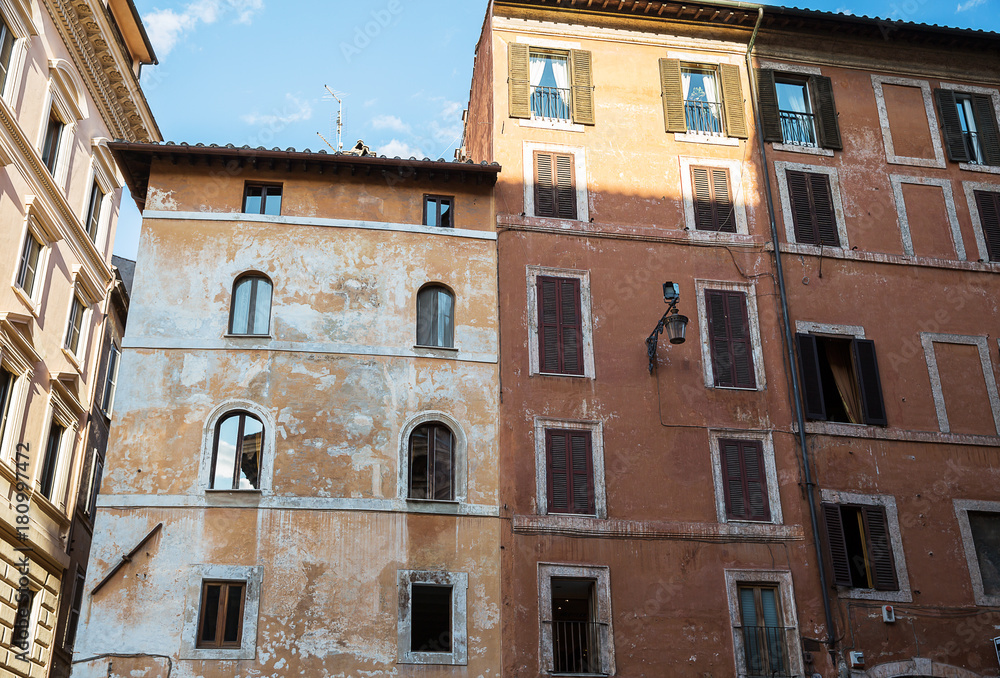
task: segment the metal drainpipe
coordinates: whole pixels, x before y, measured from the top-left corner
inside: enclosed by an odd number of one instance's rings
[[[757,102],[757,83],[751,59],[751,54],[764,14],[764,7],[758,6],[758,19],[746,52],[746,62],[751,85],[751,101],[764,170],[765,195],[767,204],[782,312],[782,320],[788,359],[791,371],[794,404],[808,499],[808,504],[820,577],[826,624],[828,649],[835,668],[837,664],[834,651],[835,640],[830,597],[828,589],[826,567],[818,529],[817,513],[814,498],[816,486],[812,480],[800,390],[798,368],[793,349],[793,336],[791,328],[786,287],[783,272],[780,245],[778,237],[766,149]]]

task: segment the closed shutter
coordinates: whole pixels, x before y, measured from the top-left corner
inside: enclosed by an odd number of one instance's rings
[[[706,303],[715,387],[756,388],[752,348],[745,293],[740,292],[706,290]]]
[[[866,424],[886,426],[887,420],[874,344],[872,340],[855,339],[853,343],[855,363],[857,368],[858,383],[862,398],[863,412]]]
[[[546,430],[547,467],[548,483],[548,513],[596,514],[595,509],[592,464],[591,436],[589,431]]]
[[[839,121],[834,99],[831,79],[825,76],[815,75],[810,78],[816,101],[815,115],[819,132],[819,141],[821,146],[829,149],[842,150],[843,146],[839,126]]]
[[[731,64],[720,64],[719,68],[726,119],[726,128],[728,136],[746,139],[748,135],[745,114],[744,99],[739,67]]]
[[[969,162],[970,158],[965,142],[954,94],[952,90],[934,89],[934,95],[941,121],[948,158],[954,162]]]
[[[531,118],[530,89],[529,49],[526,44],[511,43],[508,45],[509,69],[508,87],[509,93],[509,115],[513,118]]]
[[[863,510],[868,541],[868,554],[871,573],[873,577],[874,589],[882,591],[894,591],[899,589],[891,546],[885,507],[879,506],[866,506]]]
[[[570,55],[571,62],[572,92],[571,98],[572,118],[575,123],[589,125],[595,125],[594,94],[592,72],[592,57],[591,52],[583,50],[571,50]]]
[[[758,441],[732,440],[720,440],[721,460],[724,479],[724,490],[728,518],[736,520],[747,520],[766,521],[770,520],[770,515],[763,455],[763,445]]]
[[[740,441],[734,440],[720,440],[721,452],[721,462],[727,517],[731,519],[744,519],[747,514],[745,492],[743,482],[743,469]]]
[[[996,114],[991,97],[983,95],[973,95],[972,100],[975,120],[985,164],[993,166],[1000,166],[1000,134],[998,130]]]
[[[802,391],[802,398],[804,403],[806,419],[825,421],[827,417],[819,362],[817,341],[813,335],[807,334],[796,334]]]
[[[566,154],[554,154],[556,174],[556,214],[559,218],[576,220],[577,216],[574,159],[572,155]]]
[[[534,155],[535,165],[535,216],[577,219],[575,180],[575,165],[573,155],[556,153],[540,152],[536,151]]]
[[[774,75],[774,71],[770,69],[756,69],[759,109],[763,137],[766,142],[783,142],[783,134],[781,126],[778,101]]]
[[[840,243],[829,178],[826,174],[803,172],[788,170],[786,176],[792,213],[796,243],[832,246],[839,247]]]
[[[696,230],[717,231],[736,233],[735,218],[728,173],[725,168],[710,168],[695,167],[691,168],[695,224]]]
[[[661,95],[663,103],[666,131],[682,133],[687,132],[683,94],[680,60],[676,59],[659,59],[659,65],[661,88]]]
[[[813,210],[820,245],[839,247],[840,245],[832,197],[829,177],[825,174],[811,173],[809,177]]]
[[[729,179],[728,170],[717,168],[711,170],[713,194],[713,199],[716,215],[717,230],[721,232],[736,233],[734,203]]]
[[[584,375],[582,323],[580,292],[580,280],[573,278],[538,277],[536,290],[539,313],[539,366],[542,373]]]
[[[806,173],[788,170],[786,176],[792,213],[795,242],[801,244],[818,244],[818,236],[814,227],[809,183]]]
[[[552,217],[556,216],[556,190],[553,163],[553,153],[535,152],[534,156],[535,164],[535,216]]]
[[[834,584],[841,586],[852,587],[850,562],[846,543],[840,506],[836,504],[823,503],[822,507],[826,531],[828,552],[831,561]]]
[[[981,224],[987,246],[987,253],[990,261],[1000,261],[1000,192],[974,191]]]

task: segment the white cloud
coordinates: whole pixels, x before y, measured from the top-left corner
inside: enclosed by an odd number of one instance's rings
[[[837,13],[850,16],[853,16],[854,14],[853,10],[850,9],[845,7],[841,7],[836,10]]]
[[[979,6],[986,3],[987,0],[968,0],[967,2],[959,4],[957,7],[956,12],[957,13],[963,12]]]
[[[414,157],[420,160],[427,155],[421,150],[397,139],[393,138],[390,142],[376,149],[379,154],[390,158],[395,157],[405,158]]]
[[[223,15],[232,12],[236,13],[236,22],[246,24],[250,23],[254,14],[264,7],[264,0],[194,0],[179,12],[169,9],[161,10],[155,9],[142,19],[153,47],[160,57],[166,56],[180,40],[183,34],[194,30],[199,23],[210,24],[216,23]]]
[[[286,97],[287,103],[281,110],[275,109],[271,114],[262,114],[255,112],[243,115],[241,119],[248,125],[259,125],[282,128],[290,124],[311,119],[313,112],[312,106],[308,101],[302,100],[289,93]]]
[[[409,133],[411,128],[398,117],[390,115],[375,116],[371,121],[372,127],[376,129],[387,129],[403,133]]]

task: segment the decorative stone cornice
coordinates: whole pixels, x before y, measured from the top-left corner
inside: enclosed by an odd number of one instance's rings
[[[50,14],[71,54],[74,62],[113,137],[138,142],[161,141],[161,135],[130,63],[127,59],[102,6],[90,0],[45,0],[44,5]]]

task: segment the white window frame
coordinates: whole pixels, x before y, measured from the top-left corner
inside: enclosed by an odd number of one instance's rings
[[[725,579],[729,613],[733,636],[735,676],[746,676],[746,669],[744,665],[745,655],[739,594],[739,586],[768,585],[777,585],[785,631],[786,651],[788,658],[790,675],[798,676],[805,674],[801,651],[801,642],[791,572],[782,570],[747,570],[725,569]]]
[[[762,343],[760,336],[760,325],[756,297],[756,284],[696,279],[695,284],[699,330],[701,342],[704,383],[706,388],[724,390],[747,391],[766,391],[766,380],[763,359]],[[709,290],[741,292],[745,294],[750,331],[756,385],[754,389],[714,386],[714,366],[712,360],[709,326],[705,294]]]
[[[969,94],[978,94],[988,96],[992,101],[994,109],[995,119],[1000,125],[1000,91],[996,88],[990,88],[978,86],[941,82],[939,86],[942,89]],[[1000,174],[1000,166],[979,165],[970,163],[958,163],[961,170],[994,174]]]
[[[871,79],[875,97],[887,163],[892,164],[945,169],[947,166],[930,85],[928,81],[901,77],[872,74]],[[933,159],[902,156],[896,155],[883,89],[883,84],[920,88],[934,155]]]
[[[978,250],[980,262],[989,265],[1000,266],[1000,262],[990,261],[989,253],[978,205],[974,196],[975,191],[980,191],[996,193],[1000,193],[1000,184],[994,183],[963,181],[962,183],[971,219]]]
[[[728,136],[728,122],[725,118],[725,100],[721,82],[721,64],[730,64],[740,67],[740,78],[742,82],[744,75],[744,68],[741,60],[731,57],[725,57],[708,53],[697,53],[668,50],[667,58],[678,59],[681,63],[682,74],[684,68],[708,70],[714,70],[718,92],[719,102],[722,106],[723,130],[721,136],[697,131],[676,132],[672,134],[675,142],[681,142],[725,146],[739,147],[742,139]],[[749,82],[743,84],[744,88],[749,87]]]
[[[586,148],[546,143],[529,142],[525,141],[523,145],[523,156],[522,161],[524,185],[523,194],[525,208],[524,212],[527,218],[561,221],[569,223],[583,222],[588,224],[590,220],[586,164]],[[535,174],[534,155],[535,151],[557,153],[572,154],[574,159],[574,175],[576,198],[577,216],[575,220],[561,219],[557,217],[540,217],[535,214]]]
[[[50,65],[50,75],[45,104],[42,108],[44,115],[41,121],[36,147],[40,159],[46,139],[50,117],[54,115],[65,125],[61,131],[52,180],[65,192],[72,149],[74,142],[77,121],[83,119],[84,113],[74,93],[69,89],[68,84],[72,83],[72,78],[67,76],[67,70],[64,60],[51,60]]]
[[[595,581],[594,591],[597,622],[602,626],[600,653],[604,663],[602,675],[613,676],[616,672],[613,623],[610,588],[610,569],[606,566],[571,565],[559,563],[538,562],[539,662],[540,672],[544,675],[550,675],[554,669],[553,644],[551,623],[552,615],[552,591],[551,582],[553,578],[566,578],[587,579]]]
[[[25,0],[0,0],[0,12],[15,38],[11,52],[7,78],[0,96],[7,105],[13,109],[15,104],[15,95],[21,85],[24,71],[24,65],[31,37],[38,34],[32,18],[32,9]]]
[[[103,138],[94,138],[92,142],[92,154],[81,214],[81,222],[85,231],[90,227],[87,220],[94,183],[98,185],[104,195],[99,206],[99,217],[97,230],[94,235],[93,242],[98,251],[103,253],[109,241],[111,220],[116,192],[121,188],[123,181],[106,145],[107,140]]]
[[[679,156],[685,225],[689,237],[707,240],[733,240],[735,235],[749,235],[746,211],[746,196],[743,183],[744,175],[744,166],[742,162],[734,160]],[[730,188],[732,193],[736,234],[708,231],[699,231],[696,227],[693,190],[691,174],[691,167],[719,168],[728,170]]]
[[[850,246],[840,186],[838,168],[781,161],[776,161],[774,164],[780,198],[784,233],[786,242],[804,247],[813,247],[818,253],[822,249],[838,249],[849,250]],[[839,248],[828,245],[818,245],[810,243],[798,243],[795,238],[794,222],[787,177],[787,171],[796,171],[828,175],[834,211],[840,244]]]
[[[74,459],[77,440],[80,431],[79,418],[84,412],[81,405],[58,379],[52,379],[50,383],[49,402],[45,419],[46,425],[38,439],[44,441],[44,447],[40,447],[37,453],[32,486],[36,489],[36,495],[43,501],[47,502],[66,514],[69,476],[75,466]],[[60,440],[50,498],[45,498],[40,491],[41,474],[51,429],[54,424],[62,427],[64,431]]]
[[[783,522],[772,434],[768,432],[760,432],[741,429],[710,429],[709,434],[712,459],[712,470],[716,501],[717,519],[719,523],[735,525],[781,525]],[[767,493],[771,518],[767,521],[729,519],[727,515],[720,440],[742,440],[758,442],[762,445]]]
[[[605,477],[603,423],[599,421],[583,421],[536,417],[533,424],[535,453],[536,505],[537,515],[549,515],[570,518],[581,518],[594,517],[606,520],[608,516]],[[546,439],[546,429],[563,430],[586,431],[591,432],[591,444],[595,513],[592,517],[585,514],[563,514],[549,513],[547,500],[548,486]]]
[[[593,339],[593,326],[590,272],[584,271],[536,266],[526,266],[528,333],[529,375],[539,375],[569,378],[596,378]],[[583,343],[584,371],[583,375],[554,374],[540,372],[541,359],[539,353],[537,282],[538,276],[546,276],[576,279],[580,281],[581,332]]]
[[[61,238],[55,219],[48,211],[43,201],[29,195],[26,201],[25,217],[22,226],[16,262],[11,282],[11,286],[15,294],[36,318],[39,317],[41,296],[48,283],[48,263],[53,244]],[[41,244],[34,283],[31,290],[25,290],[18,284],[21,268],[21,262],[25,241],[29,234]]]
[[[1000,594],[987,595],[984,588],[975,545],[968,516],[969,511],[995,514],[1000,521],[1000,502],[990,501],[955,499],[953,502],[961,536],[963,549],[969,570],[976,605],[994,607],[1000,606]]]
[[[904,175],[890,175],[890,182],[892,187],[904,253],[909,256],[915,256],[910,226],[902,185],[906,184],[941,187],[949,223],[949,230],[957,258],[963,261],[967,258],[957,212],[951,180],[928,177],[923,177]]]
[[[0,323],[0,365],[18,378],[11,396],[7,419],[7,425],[0,440],[0,459],[9,464],[13,464],[16,446],[19,441],[16,432],[23,425],[25,407],[34,372],[33,365],[42,360],[24,341],[19,332],[5,320]]]
[[[272,495],[275,449],[275,419],[268,410],[252,401],[240,399],[231,399],[218,404],[207,417],[203,432],[202,447],[199,468],[198,486],[205,495],[228,494],[234,496],[268,496]],[[259,419],[264,427],[261,455],[260,489],[211,488],[212,468],[216,427],[222,418],[238,410],[246,411]]]
[[[459,504],[466,504],[468,493],[468,462],[467,457],[468,439],[464,430],[458,420],[443,411],[427,410],[410,417],[401,428],[397,441],[399,453],[399,472],[397,478],[397,497],[401,500],[419,505],[421,510],[432,509],[436,506]],[[417,499],[409,498],[409,439],[414,430],[421,425],[432,422],[437,422],[449,427],[453,436],[453,500]]]
[[[979,353],[983,374],[997,435],[1000,435],[1000,399],[994,374],[987,337],[921,332],[920,339],[923,347],[931,385],[933,398],[940,431],[945,434],[951,432],[934,346],[935,343],[967,345],[976,346]]]
[[[245,566],[198,564],[190,567],[179,658],[195,660],[251,660],[255,658],[259,609],[263,575],[263,566]],[[197,648],[198,627],[201,611],[203,582],[207,580],[232,581],[241,581],[246,583],[241,644],[241,648]]]
[[[529,45],[529,59],[533,47],[539,51],[564,52],[568,60],[572,49],[582,49],[581,42],[544,39],[531,36],[518,35],[515,39],[516,43]],[[518,119],[518,125],[522,127],[558,130],[580,133],[585,132],[586,126],[572,121],[572,117],[566,121],[535,118],[532,112],[532,117],[528,119]],[[571,89],[571,102],[572,100],[572,87]]]
[[[108,355],[108,362],[103,385],[100,396],[101,400],[101,409],[106,417],[111,418],[114,410],[114,401],[117,394],[118,381],[123,353],[121,349],[114,338],[112,338]],[[117,354],[112,375],[111,363],[111,355]],[[108,401],[106,407],[103,406],[106,399]],[[107,396],[110,389],[110,398]]]
[[[465,667],[468,663],[467,606],[468,574],[463,572],[408,570],[397,570],[398,597],[397,644],[397,664],[443,665],[460,665]],[[451,639],[452,643],[452,652],[415,652],[410,649],[412,621],[412,587],[415,583],[451,587],[452,619]]]

